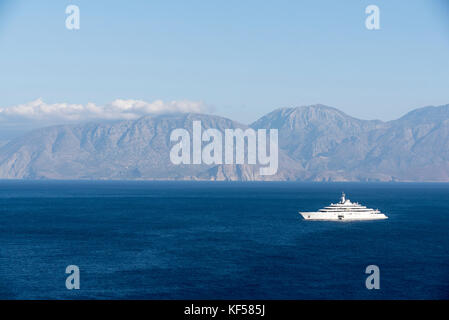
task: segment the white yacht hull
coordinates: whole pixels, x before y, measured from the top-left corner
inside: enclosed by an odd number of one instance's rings
[[[350,212],[318,212],[299,212],[305,220],[311,220],[334,221],[349,221],[372,220],[380,220],[389,218],[385,214],[379,213],[372,213]]]

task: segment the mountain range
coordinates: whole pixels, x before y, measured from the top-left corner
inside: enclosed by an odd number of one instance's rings
[[[0,145],[0,179],[82,179],[165,180],[224,180],[247,181],[251,180],[330,181],[449,181],[449,105],[424,107],[412,111],[398,119],[385,122],[377,120],[363,120],[352,117],[335,108],[322,105],[313,105],[300,107],[276,109],[248,126],[220,116],[191,113],[182,113],[145,116],[137,120],[108,123],[93,123],[55,126],[39,129]],[[220,130],[240,128],[267,129],[279,129],[279,168],[277,174],[272,176],[260,176],[255,165],[173,165],[168,156],[174,143],[170,141],[170,132],[177,128],[184,128],[191,133],[193,120],[200,120],[204,129],[213,128]]]

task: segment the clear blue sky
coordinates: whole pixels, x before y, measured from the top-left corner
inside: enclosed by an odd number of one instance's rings
[[[398,0],[260,1],[239,0],[165,1],[117,1],[91,0],[75,1],[25,0],[0,1],[0,79],[0,108],[29,102],[41,97],[48,103],[64,102],[105,104],[117,98],[151,101],[157,99],[202,101],[213,108],[213,112],[248,124],[276,108],[320,103],[334,106],[353,116],[365,119],[392,120],[419,106],[449,104],[449,6],[445,0]],[[65,7],[70,4],[79,5],[81,13],[81,30],[71,32],[65,28]],[[365,7],[370,4],[379,5],[381,30],[370,31],[365,28]]]

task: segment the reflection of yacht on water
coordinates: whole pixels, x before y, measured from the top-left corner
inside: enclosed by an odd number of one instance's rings
[[[346,198],[344,193],[342,193],[341,201],[339,203],[333,204],[318,210],[317,212],[299,212],[305,220],[340,220],[344,221],[351,220],[370,220],[387,219],[388,217],[377,209],[376,210],[368,208],[359,204],[360,203],[354,203],[347,199]]]

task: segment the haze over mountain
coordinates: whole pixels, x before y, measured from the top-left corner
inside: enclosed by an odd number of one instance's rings
[[[385,181],[449,181],[449,105],[437,107],[428,107],[417,109],[396,120],[387,122],[362,120],[351,117],[336,109],[320,105],[276,110],[252,124],[253,128],[279,128],[280,148],[305,168],[307,174],[299,179],[319,181],[325,180],[338,181],[364,181],[368,180]]]
[[[33,131],[0,147],[0,179],[113,179],[208,180],[289,180],[316,181],[449,181],[449,105],[417,109],[396,120],[385,122],[374,120],[362,120],[354,118],[334,108],[321,105],[278,109],[264,116],[249,126],[255,129],[279,129],[279,169],[275,176],[260,176],[256,165],[173,165],[169,158],[170,149],[175,143],[170,141],[170,132],[178,127],[192,131],[192,121],[200,120],[204,129],[213,128],[220,130],[249,127],[232,120],[217,116],[192,113],[145,116],[136,120],[49,127]]]

